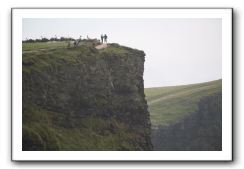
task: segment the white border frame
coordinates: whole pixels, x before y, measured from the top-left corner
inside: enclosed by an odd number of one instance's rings
[[[12,9],[12,160],[15,161],[231,161],[232,159],[232,9],[183,9],[141,8],[106,8],[60,9],[24,9],[19,8],[15,9]],[[222,20],[222,151],[22,151],[22,18],[221,18]]]

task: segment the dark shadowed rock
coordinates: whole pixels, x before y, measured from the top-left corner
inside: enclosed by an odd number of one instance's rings
[[[131,139],[120,137],[119,142],[117,147],[109,148],[104,147],[105,150],[152,150],[150,139],[150,121],[144,94],[143,76],[145,55],[143,51],[120,46],[116,44],[110,44],[107,48],[98,51],[94,46],[84,45],[71,49],[62,49],[42,51],[38,53],[27,53],[23,55],[23,123],[31,128],[31,131],[36,138],[32,138],[39,141],[37,145],[43,150],[44,146],[39,145],[43,140],[42,135],[32,122],[31,115],[34,111],[30,111],[29,107],[36,107],[41,110],[53,113],[47,113],[48,120],[51,128],[55,136],[54,128],[76,129],[83,125],[81,120],[91,117],[97,117],[106,121],[116,120],[120,124],[125,125],[126,130],[134,134],[135,137],[131,136]],[[118,133],[119,127],[113,121],[110,127],[95,133],[99,135],[109,135],[114,133]],[[24,138],[24,142],[32,139]],[[25,136],[32,135],[27,133],[27,128]],[[57,134],[57,139],[59,142],[59,137]],[[50,144],[44,141],[46,145]],[[44,119],[40,119],[39,123]]]
[[[169,151],[222,151],[222,94],[218,93],[213,95],[202,98],[198,104],[198,111],[190,114],[183,119],[175,123],[168,126],[163,126],[156,128],[152,130],[152,141],[154,150]]]

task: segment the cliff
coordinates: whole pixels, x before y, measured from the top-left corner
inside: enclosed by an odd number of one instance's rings
[[[197,111],[191,113],[186,116],[181,120],[173,124],[166,126],[159,126],[152,130],[152,141],[154,150],[161,151],[222,151],[222,96],[221,92],[209,96],[203,97],[199,102]]]
[[[75,48],[62,48],[43,50],[29,51],[23,53],[23,138],[23,150],[152,150],[150,138],[150,120],[144,93],[143,75],[144,69],[144,52],[115,44],[111,44],[105,49],[97,50],[94,45],[87,43]]]

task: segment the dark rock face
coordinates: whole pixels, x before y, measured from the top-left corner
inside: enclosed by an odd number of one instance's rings
[[[222,151],[222,96],[220,92],[218,94],[211,96],[206,97],[201,100],[198,105],[198,111],[189,115],[180,121],[176,123],[169,126],[164,127],[160,127],[156,129],[153,129],[152,134],[152,141],[154,150],[169,151]]]
[[[138,50],[120,46],[112,43],[107,49],[99,51],[93,47],[83,46],[77,49],[61,49],[43,53],[34,57],[29,54],[23,56],[23,113],[28,105],[34,105],[51,112],[56,112],[56,114],[64,114],[66,120],[62,126],[65,127],[75,128],[80,123],[79,119],[91,116],[94,117],[100,117],[106,119],[113,117],[118,121],[127,125],[130,131],[141,137],[130,142],[135,145],[133,150],[152,150],[150,138],[150,119],[144,94],[143,76],[144,68],[144,52]],[[27,120],[23,119],[24,123]],[[55,124],[55,120],[52,122]]]

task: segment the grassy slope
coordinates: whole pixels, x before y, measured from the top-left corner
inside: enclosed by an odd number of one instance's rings
[[[211,95],[215,93],[221,92],[222,88],[222,80],[217,80],[215,81],[209,82],[196,84],[179,86],[165,87],[150,88],[146,88],[145,91],[146,98],[148,103],[151,120],[153,126],[162,125],[168,125],[173,122],[175,122],[181,119],[186,115],[197,110],[197,104],[201,98]]]
[[[66,47],[68,43],[66,42],[36,42],[34,43],[22,43],[22,50],[25,51],[37,50],[42,49],[49,49],[53,48]]]
[[[29,73],[33,71],[35,71],[40,72],[51,66],[53,66],[65,63],[69,63],[76,64],[78,58],[79,59],[80,59],[79,55],[84,55],[84,56],[88,55],[88,56],[95,53],[95,57],[87,57],[86,59],[91,61],[89,62],[93,62],[96,57],[106,57],[106,55],[110,55],[111,53],[115,53],[120,54],[120,56],[126,55],[129,49],[127,50],[123,48],[116,44],[113,44],[109,45],[109,47],[102,50],[96,50],[93,45],[92,42],[85,42],[84,45],[80,46],[76,48],[72,47],[71,48],[67,48],[67,43],[65,42],[50,42],[52,43],[44,42],[37,42],[35,43],[22,43],[23,47],[22,49],[23,51],[23,72],[25,73]]]
[[[96,117],[92,116],[80,119],[79,125],[73,126],[68,126],[71,122],[69,118],[63,113],[51,112],[40,108],[36,106],[27,105],[25,110],[23,112],[23,130],[24,150],[60,150],[64,151],[95,150],[129,150],[134,148],[132,144],[128,144],[129,141],[133,139],[137,139],[135,135],[127,129],[126,125],[118,121],[112,117],[109,119],[104,119],[100,117]]]

